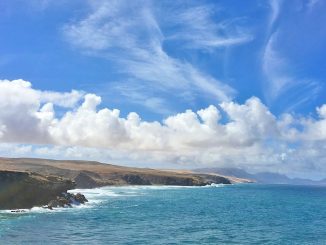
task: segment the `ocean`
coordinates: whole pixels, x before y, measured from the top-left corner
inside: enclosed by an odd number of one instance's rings
[[[0,244],[150,244],[301,244],[326,244],[326,187],[275,185],[240,184],[238,185],[220,185],[205,187],[160,187],[154,186],[108,187],[86,190],[73,190],[72,192],[82,192],[89,199],[89,203],[72,208],[58,209],[53,211],[36,208],[24,213],[11,213],[7,211],[0,211]]]

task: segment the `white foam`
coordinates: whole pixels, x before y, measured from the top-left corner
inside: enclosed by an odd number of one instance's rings
[[[3,213],[17,214],[32,213],[60,212],[70,211],[71,210],[85,208],[91,208],[109,200],[113,198],[125,197],[141,196],[147,194],[143,191],[148,190],[166,190],[173,189],[196,188],[210,188],[223,187],[227,185],[223,184],[209,184],[211,185],[201,186],[155,186],[151,185],[147,186],[109,186],[97,188],[89,189],[77,189],[69,190],[68,192],[73,194],[80,193],[84,195],[89,200],[85,204],[75,205],[73,203],[72,208],[53,208],[53,210],[41,207],[35,207],[31,209],[2,210],[0,210],[0,214]]]
[[[228,185],[231,185],[229,184],[220,184],[212,183],[212,184],[204,186],[205,187],[224,187]]]
[[[196,188],[202,188],[221,187],[226,186],[223,184],[213,184],[205,186],[165,186],[161,185],[161,186],[157,185],[157,186],[153,185],[143,186],[109,186],[97,188],[89,189],[76,189],[68,191],[75,194],[79,192],[83,194],[88,199],[90,204],[99,203],[109,198],[107,197],[114,198],[119,197],[138,196],[145,195],[145,190],[166,190],[173,189]]]
[[[5,210],[1,210],[0,213],[4,214],[21,215],[31,213],[39,213],[56,212],[61,212],[65,209],[68,209],[66,208],[56,208],[52,210],[48,209],[49,208],[38,207],[34,207],[30,209],[23,209]]]

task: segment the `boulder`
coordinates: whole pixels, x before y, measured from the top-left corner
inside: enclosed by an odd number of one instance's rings
[[[44,207],[50,209],[61,207],[72,207],[72,204],[79,205],[79,204],[83,204],[88,201],[84,195],[80,193],[74,194],[66,192],[65,192],[60,196],[59,196],[55,199],[50,201],[47,206]]]
[[[88,201],[84,195],[80,193],[76,193],[78,194],[74,195],[74,199],[78,202],[82,204],[86,203],[84,202],[88,202]]]

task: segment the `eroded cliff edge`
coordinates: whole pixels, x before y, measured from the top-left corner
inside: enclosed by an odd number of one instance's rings
[[[91,188],[104,186],[143,185],[168,185],[191,186],[202,186],[212,184],[230,184],[235,181],[225,176],[221,176],[214,174],[205,174],[177,171],[168,171],[145,168],[136,168],[126,167],[89,161],[72,161],[40,159],[24,158],[0,158],[0,209],[15,209],[28,208],[45,205],[50,201],[70,189],[79,188]]]
[[[73,181],[56,176],[44,176],[34,173],[14,171],[0,171],[0,209],[26,209],[47,204],[50,201],[61,195],[61,193],[65,193],[67,190],[75,188],[75,184]]]

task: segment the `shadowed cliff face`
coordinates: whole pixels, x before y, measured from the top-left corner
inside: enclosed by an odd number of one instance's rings
[[[70,180],[64,179],[60,177],[52,176],[42,176],[38,174],[32,173],[12,171],[0,171],[0,209],[18,209],[31,208],[35,206],[41,206],[47,204],[50,200],[54,199],[62,193],[66,191],[75,187],[75,183]]]
[[[213,183],[218,183],[229,184],[231,183],[227,178],[218,176],[214,176],[203,174],[177,174],[172,172],[164,171],[159,171],[155,172],[149,171],[149,173],[146,171],[143,172],[139,171],[136,172],[132,171],[122,171],[111,173],[107,173],[95,174],[89,171],[77,171],[78,174],[74,177],[72,177],[76,184],[77,188],[91,188],[103,186],[116,185],[166,185],[189,186],[201,186]]]

